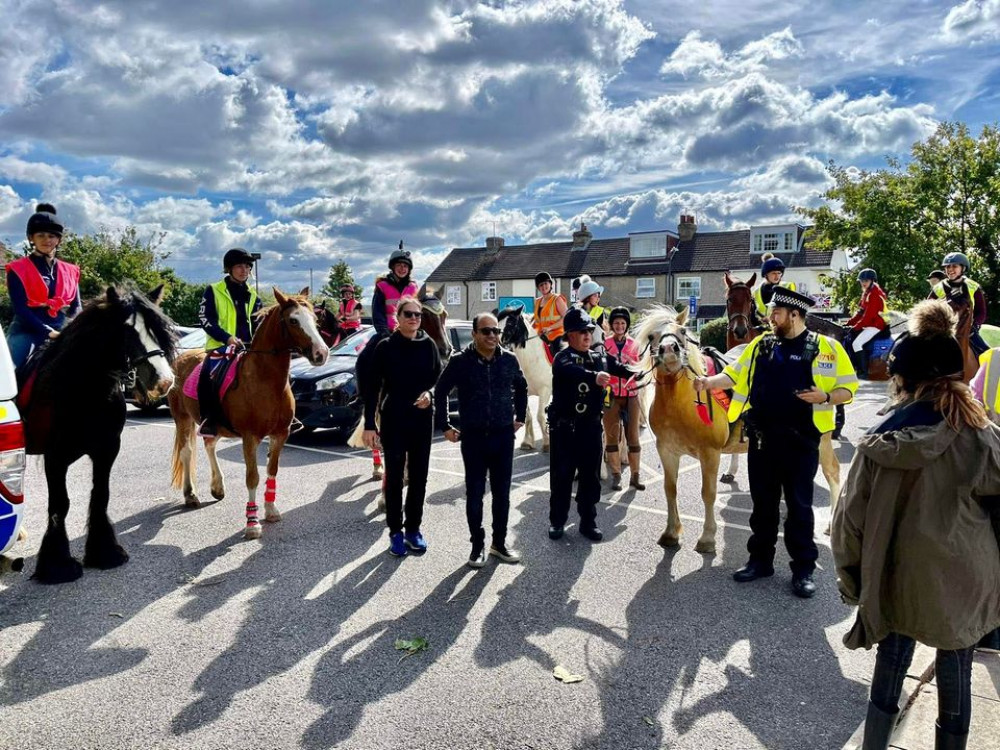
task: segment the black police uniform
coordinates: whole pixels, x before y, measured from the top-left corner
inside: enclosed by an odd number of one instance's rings
[[[784,528],[786,546],[789,553],[794,578],[809,575],[814,571],[818,551],[814,541],[813,490],[814,478],[818,467],[820,434],[814,423],[812,405],[797,397],[796,391],[809,389],[813,386],[812,361],[818,353],[818,335],[806,330],[792,340],[769,335],[762,341],[753,366],[749,397],[750,408],[744,416],[750,439],[748,458],[748,475],[753,507],[750,523],[752,534],[747,546],[751,561],[766,569],[772,567],[778,533],[781,497],[784,492],[788,513]]]
[[[547,410],[551,446],[550,495],[550,525],[559,530],[567,523],[571,500],[573,479],[578,475],[579,481],[576,498],[581,532],[588,533],[596,528],[596,506],[601,495],[600,470],[603,449],[602,434],[602,413],[605,390],[596,383],[597,373],[604,371],[626,378],[632,375],[630,371],[594,350],[582,352],[569,348],[558,353],[553,363],[553,398]]]

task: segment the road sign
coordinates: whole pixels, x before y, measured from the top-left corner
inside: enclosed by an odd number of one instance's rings
[[[697,309],[697,298],[694,294],[689,297],[689,316],[695,316]]]

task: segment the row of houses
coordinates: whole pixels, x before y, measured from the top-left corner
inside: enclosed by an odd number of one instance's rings
[[[805,240],[806,227],[796,223],[753,227],[733,231],[699,232],[693,215],[681,215],[676,231],[668,229],[630,233],[624,237],[595,239],[583,223],[570,241],[508,246],[502,237],[488,237],[484,247],[454,248],[428,277],[428,285],[440,290],[450,316],[465,319],[521,299],[530,311],[535,294],[534,276],[545,270],[556,280],[556,289],[572,300],[572,280],[586,273],[604,287],[603,306],[623,305],[638,311],[656,304],[687,304],[692,310],[693,328],[725,314],[725,271],[743,280],[760,269],[762,254],[772,252],[786,264],[785,280],[794,281],[799,290],[817,298],[819,310],[830,309],[830,297],[822,277],[849,266],[845,252],[813,250]]]

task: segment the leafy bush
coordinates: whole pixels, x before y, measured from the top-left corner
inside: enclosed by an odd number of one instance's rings
[[[726,317],[721,317],[710,321],[704,325],[699,334],[701,345],[705,347],[709,346],[714,347],[722,351],[726,351],[726,334],[728,325],[728,321]]]

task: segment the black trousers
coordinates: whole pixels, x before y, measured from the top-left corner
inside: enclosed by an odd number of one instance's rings
[[[780,520],[780,500],[784,492],[787,514],[784,529],[785,545],[790,557],[793,575],[798,576],[813,573],[818,553],[814,540],[813,487],[819,460],[818,446],[807,441],[783,434],[769,436],[765,433],[755,433],[751,436],[748,458],[748,476],[753,508],[750,520],[752,534],[747,545],[751,560],[767,565],[773,564]]]
[[[404,415],[395,415],[383,412],[380,424],[380,438],[383,448],[382,452],[385,468],[386,521],[390,534],[403,530],[412,533],[419,531],[422,519],[432,440],[433,410],[429,408],[422,410],[411,409]],[[408,482],[405,503],[405,522],[404,517],[403,488],[404,470],[408,470]]]
[[[222,421],[222,407],[217,388],[212,379],[212,375],[215,369],[221,364],[222,360],[212,358],[212,352],[208,352],[203,362],[198,381],[197,388],[200,415],[203,421],[207,420],[217,425]]]
[[[486,540],[483,528],[483,501],[488,476],[491,491],[492,527],[492,545],[499,547],[505,547],[509,513],[514,440],[513,424],[508,427],[492,430],[462,430],[460,443],[465,472],[466,500],[466,512],[470,535],[470,542],[475,546],[482,546]]]
[[[602,434],[603,426],[599,418],[590,420],[557,421],[550,424],[550,525],[562,528],[567,522],[572,496],[573,477],[579,477],[576,499],[581,528],[593,528],[596,524],[596,507],[601,494],[600,471],[603,449]]]

